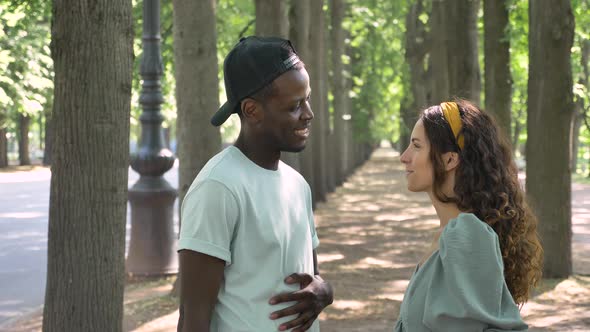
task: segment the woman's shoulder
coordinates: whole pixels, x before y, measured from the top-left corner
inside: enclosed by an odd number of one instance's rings
[[[439,242],[439,249],[441,258],[445,259],[460,260],[468,263],[471,262],[475,264],[481,263],[481,259],[492,259],[502,264],[501,254],[497,235],[493,229],[487,224],[471,213],[461,213],[455,218],[450,220],[443,230]]]
[[[466,240],[470,242],[477,242],[477,240],[494,240],[498,238],[494,230],[487,224],[472,213],[460,213],[457,217],[450,220],[443,230],[441,235],[441,239],[446,240]]]

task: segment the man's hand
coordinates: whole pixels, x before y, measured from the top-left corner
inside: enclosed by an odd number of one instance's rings
[[[308,330],[324,308],[333,302],[333,294],[332,287],[318,275],[314,276],[304,273],[295,273],[285,278],[285,283],[290,284],[300,283],[300,290],[289,293],[283,293],[275,296],[270,299],[269,303],[274,305],[279,303],[296,301],[297,303],[291,306],[272,313],[270,318],[274,320],[283,317],[298,314],[298,317],[281,325],[278,330],[282,331],[297,327],[293,332],[302,332]]]

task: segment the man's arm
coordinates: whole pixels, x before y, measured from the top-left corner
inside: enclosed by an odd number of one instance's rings
[[[304,273],[296,273],[289,276],[284,280],[288,284],[300,284],[300,290],[295,292],[279,294],[270,299],[270,304],[276,304],[286,302],[296,301],[297,303],[291,306],[271,314],[271,319],[277,319],[281,317],[293,315],[298,315],[298,317],[281,325],[279,328],[281,331],[297,327],[293,332],[302,332],[308,330],[321,312],[322,310],[333,302],[333,291],[331,286],[319,276],[316,250],[313,251],[314,272],[314,276]]]
[[[180,332],[209,332],[210,321],[212,312],[217,299],[219,289],[223,275],[225,264],[223,260],[204,254],[189,250],[179,250],[179,257],[180,299],[180,314],[177,331]]]

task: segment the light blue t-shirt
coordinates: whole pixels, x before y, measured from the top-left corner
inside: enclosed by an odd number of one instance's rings
[[[472,214],[461,213],[458,217],[449,221],[439,239],[439,249],[433,253],[421,267],[417,267],[410,281],[401,306],[399,318],[394,330],[396,332],[421,332],[438,331],[471,332],[522,331],[528,328],[521,318],[519,310],[510,293],[504,278],[504,270],[498,237],[492,228]]]
[[[268,300],[278,293],[298,291],[300,285],[286,285],[283,280],[290,274],[303,272],[313,275],[313,251],[319,244],[314,224],[310,188],[302,176],[281,161],[276,171],[264,169],[251,161],[237,147],[229,146],[210,160],[202,169],[187,192],[181,207],[182,224],[177,250],[186,249],[206,254],[224,260],[226,264],[217,302],[211,318],[211,332],[255,332],[278,331],[279,324],[297,318],[291,315],[274,321],[269,318],[272,312],[288,307],[294,303],[270,305]],[[320,323],[316,320],[309,331],[318,332]]]

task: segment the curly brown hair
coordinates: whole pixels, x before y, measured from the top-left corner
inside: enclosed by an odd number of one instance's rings
[[[433,192],[439,201],[456,203],[460,210],[471,212],[493,228],[498,236],[504,264],[504,277],[513,298],[517,304],[524,304],[530,296],[531,288],[537,285],[541,277],[543,251],[537,232],[537,219],[527,203],[524,192],[518,179],[518,171],[513,158],[509,142],[500,130],[491,116],[470,102],[463,100],[456,100],[462,122],[462,128],[458,135],[464,135],[464,148],[460,149],[448,123],[444,118],[441,107],[437,105],[424,110],[420,116],[427,136],[431,144],[430,157],[434,170]],[[460,161],[455,178],[454,197],[448,197],[442,191],[442,185],[445,180],[445,173],[442,154],[448,152],[458,152]]]

